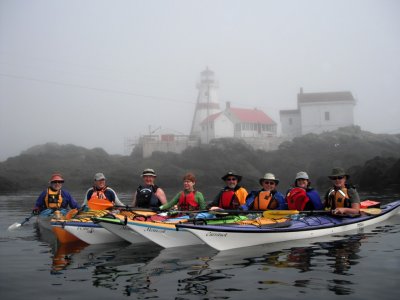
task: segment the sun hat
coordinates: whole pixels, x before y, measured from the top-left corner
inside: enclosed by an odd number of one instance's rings
[[[237,179],[239,183],[242,179],[242,176],[237,174],[233,171],[228,171],[225,175],[220,178],[225,181],[229,176],[232,176],[237,178]]]
[[[303,171],[301,171],[297,173],[296,176],[295,180],[300,179],[304,179],[309,180],[309,177],[307,173]]]
[[[64,181],[64,179],[60,173],[54,173],[51,175],[50,182],[55,181]]]
[[[269,180],[273,181],[277,184],[279,183],[279,179],[276,178],[274,174],[270,173],[267,173],[263,176],[265,177],[260,178],[259,181],[260,185],[262,185],[262,182],[265,180]]]
[[[105,179],[103,180],[107,179],[106,178],[103,173],[96,173],[94,176],[94,180],[97,181]]]
[[[144,171],[142,173],[141,177],[146,176],[150,176],[157,177],[157,175],[156,175],[154,170],[150,168],[146,168],[148,169],[144,169]]]
[[[332,169],[331,175],[327,176],[331,179],[333,179],[335,177],[342,176],[346,176],[348,178],[350,177],[345,171],[343,168],[337,167]]]

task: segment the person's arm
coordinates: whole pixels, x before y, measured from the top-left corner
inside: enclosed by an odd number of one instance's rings
[[[120,200],[117,195],[117,193],[111,188],[107,187],[107,191],[108,189],[113,195],[114,206],[125,206],[125,204],[121,201]]]
[[[349,188],[348,191],[349,200],[351,204],[351,207],[349,208],[337,208],[332,212],[335,214],[352,214],[356,215],[360,213],[360,199],[357,191],[355,190],[357,189]]]
[[[223,190],[219,192],[209,204],[206,204],[206,208],[212,210],[220,209],[219,204],[222,192],[223,192]]]
[[[161,188],[157,188],[157,190],[155,194],[161,203],[162,205],[167,203],[167,199],[165,193]]]
[[[206,202],[202,193],[198,191],[196,191],[195,196],[195,198],[197,202],[199,205],[199,210],[205,210],[206,208]]]
[[[274,195],[273,198],[275,198],[278,202],[278,207],[275,209],[280,210],[287,210],[288,208],[287,203],[283,194],[277,191]]]
[[[253,191],[247,195],[247,196],[244,204],[240,206],[241,209],[246,211],[251,209],[253,206],[254,201],[257,194],[257,192]]]
[[[45,205],[44,201],[46,193],[47,193],[47,191],[43,191],[38,197],[35,203],[35,206],[33,210],[41,211],[46,208]]]
[[[313,206],[313,210],[321,210],[325,207],[324,206],[318,193],[315,189],[310,189],[312,190],[308,190],[306,193],[310,200]]]
[[[167,210],[177,204],[179,200],[179,198],[182,192],[178,192],[180,193],[177,193],[175,197],[170,201],[164,204],[159,207],[160,210]]]
[[[77,202],[69,192],[64,190],[61,190],[62,198],[66,200],[66,206],[68,206],[72,209],[78,208],[79,210],[80,206]]]
[[[137,192],[136,190],[133,196],[132,204],[131,205],[132,207],[136,207],[137,203]]]
[[[87,206],[88,202],[88,201],[90,198],[93,192],[93,188],[89,188],[85,194],[84,199],[82,203],[82,207],[85,206]]]

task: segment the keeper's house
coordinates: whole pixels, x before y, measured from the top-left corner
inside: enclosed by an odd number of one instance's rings
[[[231,107],[229,102],[227,102],[225,110],[211,115],[201,122],[201,142],[206,144],[213,139],[228,137],[243,139],[250,144],[253,144],[252,140],[267,140],[277,136],[277,124],[269,116],[259,109],[253,109],[235,108]]]
[[[346,91],[334,92],[312,93],[304,93],[301,87],[300,92],[297,96],[297,109],[291,110],[280,110],[281,131],[282,136],[290,138],[310,133],[314,133],[318,134],[327,131],[332,131],[342,127],[354,125],[354,108],[356,101],[351,92]]]

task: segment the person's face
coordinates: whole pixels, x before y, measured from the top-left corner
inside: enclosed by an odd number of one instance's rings
[[[263,180],[262,182],[262,186],[265,191],[271,191],[275,189],[276,185],[276,183],[274,181],[270,180]]]
[[[154,183],[155,177],[153,176],[145,175],[143,176],[143,180],[145,184],[146,185],[154,185]]]
[[[102,180],[97,180],[96,179],[95,184],[98,189],[101,189],[105,187],[105,179],[100,179]]]
[[[308,184],[308,181],[309,180],[300,178],[296,180],[296,184],[298,188],[299,187],[306,189],[304,188],[307,188]]]
[[[331,179],[333,183],[334,186],[338,188],[341,188],[345,187],[346,177],[347,176],[334,176],[336,177],[331,177]]]
[[[59,191],[61,188],[64,181],[59,180],[55,180],[50,182],[51,188],[52,189],[55,191]]]
[[[233,176],[229,176],[231,177],[227,177],[225,181],[227,186],[232,189],[235,188],[238,182],[237,178]]]
[[[189,191],[193,191],[194,189],[194,187],[195,183],[189,180],[184,180],[183,183],[184,190]]]

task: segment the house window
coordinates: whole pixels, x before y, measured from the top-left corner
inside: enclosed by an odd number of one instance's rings
[[[325,121],[329,121],[330,120],[330,116],[329,112],[325,112]]]

